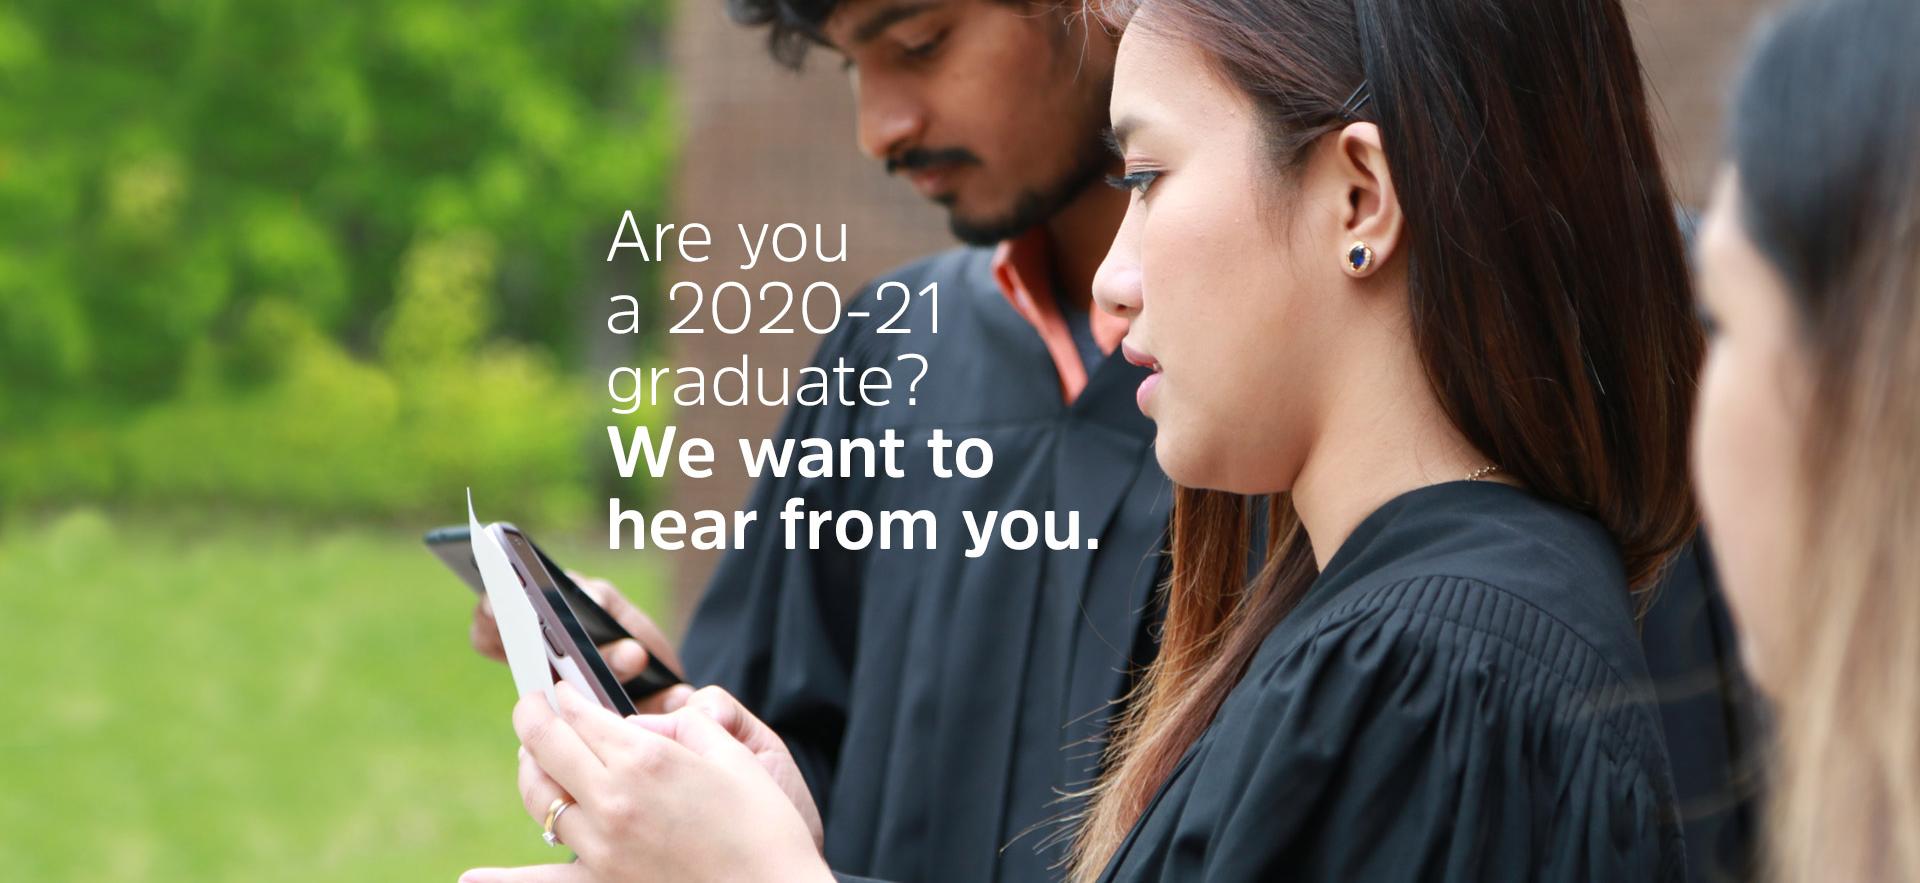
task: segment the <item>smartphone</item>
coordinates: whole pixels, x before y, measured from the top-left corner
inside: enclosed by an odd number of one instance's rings
[[[517,572],[544,575],[539,594],[544,598],[550,585],[554,600],[543,605],[552,609],[554,618],[573,622],[583,637],[591,659],[605,667],[596,647],[633,636],[602,608],[520,530],[504,523],[501,539]],[[423,539],[432,552],[481,598],[485,598],[485,587],[472,556],[468,526],[449,526],[428,531]],[[649,649],[647,668],[623,685],[624,696],[638,701],[684,681]],[[550,646],[567,631],[564,621],[549,639]],[[542,626],[549,625],[541,600],[534,600],[535,611],[542,613]],[[535,583],[528,582],[530,600],[535,593],[530,590]],[[520,559],[526,558],[524,571]]]

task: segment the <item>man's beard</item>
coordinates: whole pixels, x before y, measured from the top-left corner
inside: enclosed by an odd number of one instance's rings
[[[984,246],[1015,238],[1051,218],[1068,205],[1104,174],[1113,160],[1113,155],[1097,132],[1083,140],[1074,164],[1069,171],[1043,187],[1025,190],[1016,199],[1012,209],[999,217],[980,219],[965,218],[953,211],[949,211],[949,229],[956,238],[969,245]]]

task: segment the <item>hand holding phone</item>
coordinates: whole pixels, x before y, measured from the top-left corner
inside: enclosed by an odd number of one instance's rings
[[[643,713],[663,713],[674,710],[663,703],[672,684],[654,692],[652,685],[662,671],[669,676],[681,667],[671,643],[652,621],[615,589],[603,581],[569,573],[575,583],[633,637],[619,638],[597,646],[613,675],[625,684],[629,695]],[[505,661],[504,647],[500,644],[500,633],[489,603],[483,598],[476,603],[470,625],[470,643],[480,655],[501,662]],[[656,658],[655,647],[662,648]]]
[[[609,664],[624,681],[637,676],[647,669],[650,659],[657,656],[660,664],[671,672],[683,671],[683,666],[672,642],[661,628],[642,610],[635,605],[609,581],[566,570],[565,575],[597,606],[630,636],[601,644],[601,649]]]
[[[680,664],[663,632],[606,581],[580,578],[558,566],[523,533],[514,531],[554,583],[567,609],[578,621],[587,638],[597,649],[613,677],[624,684],[625,692],[636,703],[655,706],[665,689],[684,682],[677,673]],[[485,598],[485,588],[469,550],[468,527],[452,526],[429,531],[424,538],[431,551],[479,596],[469,637],[477,651],[491,659],[505,660],[498,629]]]

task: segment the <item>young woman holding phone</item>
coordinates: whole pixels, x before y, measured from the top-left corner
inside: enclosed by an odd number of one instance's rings
[[[1127,357],[1156,369],[1138,397],[1158,425],[1157,456],[1178,490],[1163,648],[1110,744],[1105,776],[1070,814],[1074,881],[1682,879],[1685,865],[1670,770],[1633,619],[1647,587],[1696,527],[1686,476],[1687,428],[1701,346],[1685,264],[1625,17],[1617,0],[1152,0],[1103,13],[1124,26],[1111,109],[1132,205],[1095,286],[1101,307],[1131,320]],[[812,806],[774,741],[722,693],[705,692],[677,714],[623,722],[570,696],[559,713],[522,702],[523,798],[536,819],[571,805],[558,834],[581,855],[580,865],[471,873],[469,880],[830,879],[802,817]],[[1266,544],[1265,567],[1249,585],[1244,573],[1253,541]]]

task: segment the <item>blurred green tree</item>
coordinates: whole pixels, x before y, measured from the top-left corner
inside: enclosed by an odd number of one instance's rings
[[[24,0],[0,6],[0,503],[219,501],[349,513],[397,513],[446,508],[446,495],[466,484],[526,496],[549,512],[579,504],[588,488],[598,381],[583,372],[584,336],[605,303],[595,287],[607,239],[622,211],[659,218],[676,140],[662,65],[663,0],[357,0],[321,4],[258,0],[132,0],[111,4]]]

